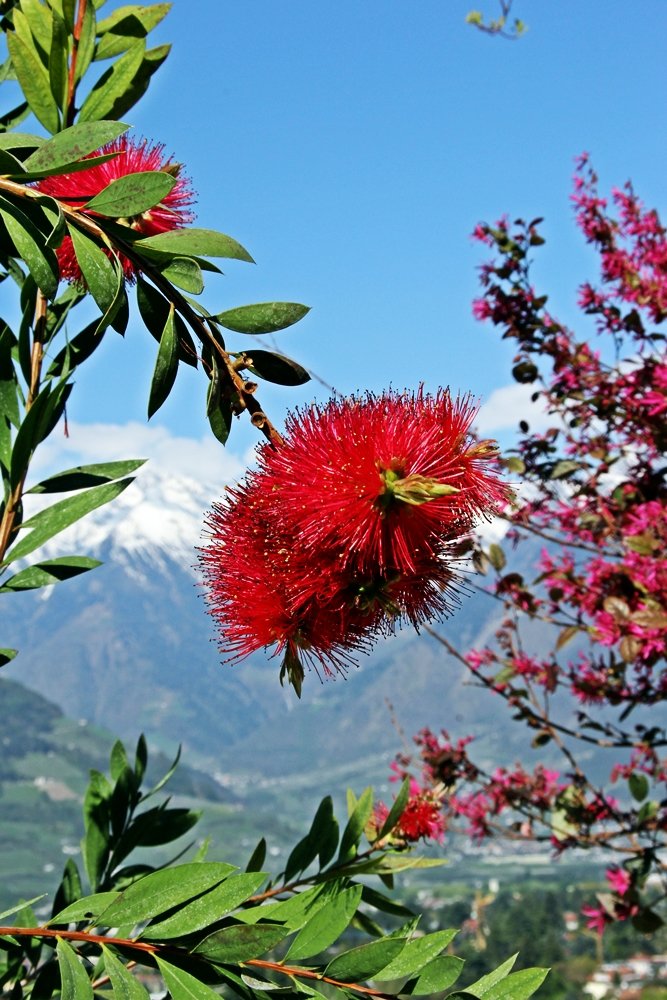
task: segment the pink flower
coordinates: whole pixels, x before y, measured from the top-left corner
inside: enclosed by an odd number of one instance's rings
[[[614,892],[621,897],[626,895],[632,883],[631,875],[625,869],[613,866],[606,870],[605,875],[608,882]]]
[[[149,145],[146,140],[137,141],[123,135],[90,155],[91,157],[113,153],[113,158],[84,170],[47,177],[37,182],[35,186],[38,190],[94,217],[95,213],[84,208],[87,202],[102,191],[115,179],[139,172],[154,171],[167,172],[178,178],[172,189],[159,204],[133,218],[119,221],[140,235],[146,237],[180,228],[192,221],[193,215],[189,208],[195,199],[189,180],[180,174],[181,165],[164,156],[164,145]],[[71,237],[66,235],[56,252],[62,279],[73,282],[82,282],[82,273],[73,248]],[[135,265],[125,256],[119,255],[125,278],[131,281],[136,275]]]
[[[613,918],[602,906],[596,907],[588,905],[583,905],[581,912],[586,918],[586,924],[589,930],[593,930],[602,935],[607,925],[613,922]]]

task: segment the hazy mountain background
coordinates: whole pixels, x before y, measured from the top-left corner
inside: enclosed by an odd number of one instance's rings
[[[465,682],[463,671],[431,637],[406,630],[380,644],[346,677],[322,683],[313,671],[306,676],[302,701],[278,683],[279,662],[261,654],[239,664],[222,663],[197,576],[196,547],[202,540],[203,515],[214,494],[194,481],[146,470],[116,502],[106,506],[60,535],[48,555],[71,553],[92,555],[105,561],[101,568],[47,590],[15,594],[4,605],[3,644],[19,647],[19,656],[3,673],[44,696],[73,718],[81,718],[133,740],[143,731],[152,744],[171,753],[182,742],[186,759],[214,773],[285,779],[335,773],[366,782],[386,777],[388,764],[402,742],[392,717],[409,736],[426,724],[459,732],[496,732],[504,713],[493,697]],[[459,611],[442,626],[451,640],[464,647],[483,643],[496,626],[498,608],[488,598],[463,597]],[[511,732],[502,732],[502,754],[513,752]],[[494,757],[501,749],[495,737],[492,741]]]
[[[531,757],[525,734],[495,696],[470,684],[464,671],[433,638],[406,630],[378,645],[347,677],[322,683],[313,672],[306,675],[302,701],[278,682],[279,662],[260,654],[237,665],[222,663],[197,577],[196,546],[202,542],[203,515],[216,493],[193,480],[145,470],[118,500],[73,526],[39,555],[85,554],[104,559],[103,567],[46,590],[14,594],[4,602],[3,645],[19,647],[19,657],[2,671],[0,733],[4,762],[0,770],[0,902],[55,886],[64,855],[78,853],[81,800],[90,767],[105,770],[113,740],[120,735],[131,753],[141,731],[147,735],[157,773],[183,744],[183,763],[169,790],[181,802],[205,812],[198,835],[211,834],[216,855],[242,865],[260,836],[268,833],[274,857],[279,859],[305,831],[322,796],[332,794],[343,816],[345,788],[375,787],[378,796],[390,801],[389,765],[396,752],[410,747],[411,736],[425,725],[448,729],[453,736],[477,734],[476,759],[491,766]],[[497,626],[499,606],[486,597],[464,597],[457,613],[440,627],[461,648],[483,645]],[[548,641],[543,633],[531,637],[537,646]],[[448,837],[448,856],[455,849]]]

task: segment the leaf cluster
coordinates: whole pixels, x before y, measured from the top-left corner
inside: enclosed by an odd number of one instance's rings
[[[267,846],[261,841],[243,872],[225,862],[207,861],[205,844],[192,861],[156,868],[147,863],[128,864],[131,851],[174,842],[194,827],[198,815],[163,802],[155,806],[145,804],[169,781],[179,759],[149,791],[141,790],[147,763],[146,741],[140,739],[132,762],[120,741],[112,747],[109,777],[93,770],[85,797],[82,856],[91,891],[86,895],[76,863],[69,858],[47,922],[40,926],[29,903],[1,915],[14,917],[12,926],[0,927],[0,948],[5,961],[0,983],[6,987],[22,978],[25,997],[90,997],[105,984],[113,996],[139,998],[148,995],[137,974],[142,967],[158,970],[174,1000],[217,997],[216,987],[248,999],[272,990],[319,997],[321,988],[352,996],[372,990],[378,996],[426,996],[451,989],[462,973],[463,961],[450,953],[455,929],[422,933],[412,912],[369,884],[367,876],[377,874],[387,883],[397,869],[419,866],[424,860],[392,851],[385,843],[361,848],[373,801],[371,789],[349,799],[349,815],[341,834],[329,797],[321,802],[307,835],[293,848],[284,871],[273,880],[263,868]],[[529,998],[544,979],[545,970],[512,971],[513,958],[490,975],[448,996],[462,1000],[473,997],[491,1000]],[[376,920],[384,915],[403,921],[392,930],[384,930]]]

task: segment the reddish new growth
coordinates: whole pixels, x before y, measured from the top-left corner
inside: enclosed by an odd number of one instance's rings
[[[111,159],[96,164],[87,169],[45,178],[34,185],[42,192],[94,218],[96,213],[85,210],[86,203],[101,192],[114,180],[135,173],[157,171],[169,173],[177,178],[175,185],[159,204],[132,218],[116,220],[144,238],[181,228],[191,222],[194,216],[188,207],[194,202],[194,195],[188,179],[180,174],[181,165],[164,156],[164,146],[160,144],[149,145],[147,141],[135,141],[123,135],[91,154],[86,159],[114,153]],[[82,273],[73,248],[71,237],[66,236],[56,251],[61,278],[73,282],[82,282]],[[136,266],[125,256],[119,253],[118,257],[126,279],[132,281],[136,275]]]
[[[281,674],[300,690],[303,659],[325,675],[345,671],[355,651],[368,650],[377,637],[405,622],[418,626],[447,614],[456,578],[457,543],[472,530],[476,517],[493,515],[508,499],[508,491],[494,472],[495,451],[488,442],[477,442],[469,432],[476,410],[469,400],[453,400],[445,390],[431,397],[420,389],[416,394],[392,392],[331,401],[322,408],[315,406],[289,417],[284,442],[259,448],[257,469],[208,516],[211,539],[201,555],[212,614],[218,623],[221,645],[237,659],[270,645],[284,658]]]

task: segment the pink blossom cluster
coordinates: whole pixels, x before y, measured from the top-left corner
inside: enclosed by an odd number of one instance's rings
[[[556,319],[531,281],[531,256],[541,243],[540,220],[479,224],[472,235],[498,255],[479,269],[483,294],[472,303],[475,318],[491,321],[516,346],[513,373],[518,383],[530,385],[550,420],[546,428],[533,431],[525,421],[507,465],[525,484],[499,559],[479,541],[477,564],[493,572],[486,589],[505,609],[493,637],[478,649],[454,652],[481,685],[496,693],[529,729],[534,746],[560,747],[567,764],[560,775],[548,767],[484,770],[470,757],[468,742],[422,732],[416,739],[425,782],[444,787],[443,814],[467,818],[470,833],[478,839],[508,828],[516,836],[549,829],[554,811],[561,819],[552,841],[555,852],[596,845],[621,851],[634,862],[608,868],[611,899],[587,909],[589,925],[601,930],[606,923],[651,912],[643,889],[649,872],[659,872],[667,887],[666,867],[660,859],[667,829],[667,765],[658,751],[667,744],[667,733],[658,715],[646,718],[647,707],[654,712],[667,699],[667,419],[667,368],[664,323],[667,319],[667,233],[656,211],[645,209],[630,185],[614,190],[609,201],[598,192],[596,176],[584,155],[578,161],[573,198],[578,227],[599,256],[600,280],[581,284],[578,303],[592,330],[579,336]],[[615,798],[587,773],[578,751],[596,746],[611,755],[609,782],[630,782]],[[528,539],[540,547],[533,574],[509,564],[509,552]],[[531,645],[531,620],[551,629],[552,644]]]

